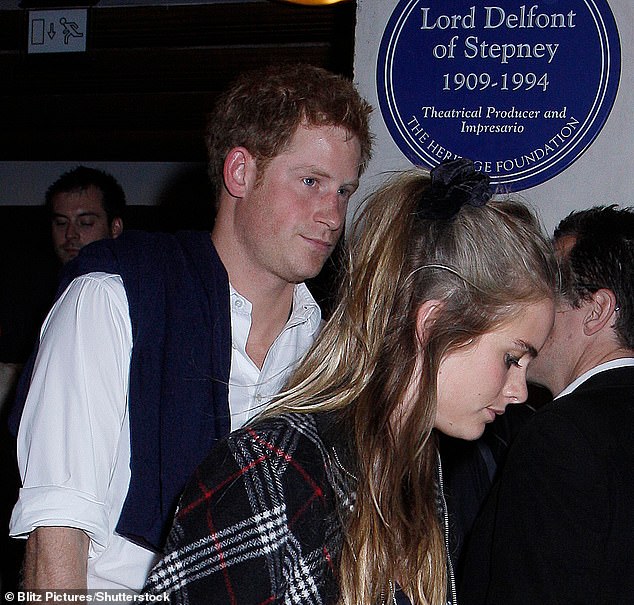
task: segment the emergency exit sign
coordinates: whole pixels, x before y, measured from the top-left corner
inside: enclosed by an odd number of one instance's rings
[[[87,9],[60,9],[55,10],[29,11],[28,46],[28,53],[48,53],[85,52],[86,48],[87,28]]]

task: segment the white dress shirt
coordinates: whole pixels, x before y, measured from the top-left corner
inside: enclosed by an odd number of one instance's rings
[[[10,535],[25,538],[38,526],[62,526],[82,529],[90,538],[88,565],[88,588],[128,588],[139,591],[157,558],[156,554],[116,534],[115,530],[129,486],[130,443],[128,409],[128,385],[132,338],[127,299],[121,278],[117,274],[91,273],[74,280],[53,307],[43,324],[36,363],[18,434],[18,461],[23,485],[10,521]],[[246,342],[250,327],[250,303],[231,288],[232,356],[229,395],[233,429],[245,422],[280,388],[298,361],[312,343],[321,325],[320,310],[304,284],[295,287],[292,313],[286,326],[269,350],[261,371],[246,355]]]
[[[292,312],[284,328],[268,351],[261,369],[251,360],[246,351],[247,341],[251,325],[251,303],[230,286],[232,334],[232,352],[229,394],[231,417],[231,430],[241,427],[261,410],[270,401],[271,397],[280,391],[293,368],[299,360],[298,351],[305,352],[311,345],[320,327],[321,315],[319,307],[303,283],[295,287]]]

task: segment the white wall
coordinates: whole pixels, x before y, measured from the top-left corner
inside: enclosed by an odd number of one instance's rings
[[[634,106],[634,2],[630,0],[608,0],[620,33],[622,59],[621,82],[614,106],[604,127],[588,150],[562,173],[541,185],[520,192],[520,196],[537,208],[547,230],[551,232],[558,221],[571,211],[598,204],[615,203],[628,206],[634,204],[634,120],[632,115]],[[411,164],[394,143],[381,117],[376,88],[376,66],[381,37],[391,14],[397,3],[393,0],[358,0],[355,58],[355,79],[360,91],[375,108],[373,119],[373,130],[376,135],[374,158],[362,182],[361,195],[357,195],[355,202],[382,181],[388,171],[408,168]]]
[[[200,164],[190,163],[105,162],[78,161],[58,162],[0,162],[0,206],[15,205],[43,205],[46,190],[61,174],[81,164],[103,170],[110,173],[119,181],[125,192],[129,205],[156,205],[173,183],[190,171],[200,168]]]

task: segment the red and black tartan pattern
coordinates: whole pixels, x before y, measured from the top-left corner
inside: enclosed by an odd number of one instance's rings
[[[197,470],[181,499],[177,516],[168,541],[166,555],[151,572],[145,590],[153,594],[170,593],[171,604],[191,605],[215,603],[261,605],[277,603],[310,605],[335,602],[337,597],[336,572],[342,537],[341,513],[350,509],[353,497],[346,483],[344,472],[332,459],[317,429],[314,415],[293,413],[233,433],[213,450]]]

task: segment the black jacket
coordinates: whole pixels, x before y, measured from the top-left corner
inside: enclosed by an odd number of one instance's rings
[[[595,605],[632,602],[634,586],[634,367],[624,367],[597,373],[571,393],[544,406],[523,429],[511,447],[504,469],[475,527],[467,552],[460,595],[461,605],[531,605],[580,604]]]

